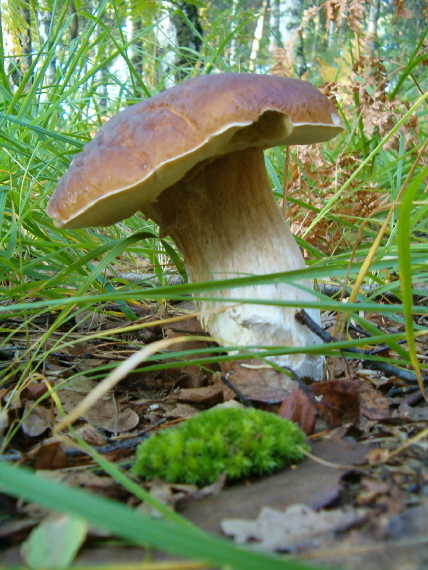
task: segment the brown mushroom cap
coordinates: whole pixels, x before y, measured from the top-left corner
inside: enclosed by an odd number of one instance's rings
[[[225,154],[254,146],[265,148],[285,144],[305,144],[327,141],[342,131],[343,127],[335,107],[330,100],[309,83],[292,78],[246,74],[219,74],[196,77],[132,106],[112,117],[73,160],[68,171],[61,179],[49,202],[47,211],[58,227],[73,228],[109,225],[128,217],[154,201],[162,191],[179,181],[198,164]]]

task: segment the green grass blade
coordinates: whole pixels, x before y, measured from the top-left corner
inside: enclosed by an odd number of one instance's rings
[[[187,525],[178,525],[155,519],[115,502],[89,493],[80,489],[73,488],[39,476],[22,467],[14,467],[3,462],[0,466],[0,488],[6,493],[39,504],[48,509],[57,512],[66,512],[85,519],[96,527],[105,529],[131,543],[145,547],[150,546],[173,554],[207,562],[219,566],[228,564],[236,570],[314,570],[313,566],[294,561],[284,560],[258,552],[252,552],[235,546],[228,541],[195,531]]]
[[[400,273],[400,278],[402,293],[403,309],[409,356],[418,379],[420,389],[424,392],[423,384],[416,346],[414,324],[413,294],[412,279],[411,246],[410,237],[413,224],[413,219],[412,215],[413,207],[413,202],[423,186],[424,180],[428,173],[428,166],[412,181],[403,197],[399,212],[398,229],[397,233]]]

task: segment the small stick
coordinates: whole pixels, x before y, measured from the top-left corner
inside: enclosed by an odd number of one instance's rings
[[[232,390],[239,399],[242,404],[247,407],[253,407],[251,402],[239,389],[235,387],[231,381],[229,380],[229,376],[234,373],[232,372],[234,371],[230,371],[225,374],[227,375],[221,376],[221,378],[222,382],[230,389]]]
[[[102,446],[94,446],[95,451],[103,455],[131,450],[135,448],[141,441],[149,436],[149,432],[166,422],[166,419],[162,418],[157,422],[141,431],[138,435],[124,439],[114,441]],[[66,456],[70,457],[84,455],[88,454],[84,450],[72,448],[73,449],[67,448],[64,451]]]
[[[372,352],[351,347],[344,349],[348,352],[360,355],[364,363],[367,368],[380,371],[387,376],[394,376],[409,383],[417,383],[418,381],[416,375],[409,371],[401,369],[387,363],[363,359],[366,356],[376,354],[377,351]],[[295,317],[298,322],[306,326],[326,343],[337,342],[339,341],[332,336],[318,325],[304,310],[301,310],[296,313]],[[422,378],[424,383],[428,383],[428,376],[424,375]]]

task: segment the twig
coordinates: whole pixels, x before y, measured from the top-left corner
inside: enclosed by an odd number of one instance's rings
[[[234,371],[230,371],[225,375],[221,376],[222,381],[227,387],[233,391],[243,405],[247,407],[252,407],[252,403],[251,402],[239,389],[235,387],[231,381],[229,380],[229,376],[234,373],[232,372]]]
[[[134,449],[142,440],[149,437],[149,432],[167,421],[163,418],[152,425],[138,433],[136,436],[111,442],[102,446],[94,446],[95,451],[103,455],[114,453],[123,452]],[[64,452],[67,457],[71,457],[84,455],[88,454],[85,450],[73,448],[65,448]]]
[[[404,397],[410,394],[412,395],[416,392],[420,393],[419,386],[408,386],[402,387],[396,386],[392,386],[387,395],[388,397],[393,398],[400,397]]]
[[[348,352],[360,355],[362,360],[367,368],[380,371],[389,377],[394,376],[409,383],[417,383],[418,381],[416,375],[411,372],[380,361],[366,360],[363,356],[371,356],[378,351],[371,352],[351,347],[344,349]],[[298,322],[306,326],[326,343],[338,342],[338,340],[332,336],[318,325],[304,310],[301,310],[296,313],[295,317]],[[422,378],[424,383],[428,383],[428,376],[423,376]]]
[[[365,293],[375,300],[382,298],[392,302],[396,302],[400,300],[398,296],[392,291],[387,290],[377,293],[377,291],[381,289],[381,285],[375,285],[365,284],[360,287],[361,292]],[[333,297],[343,292],[346,294],[351,294],[352,288],[348,286],[344,289],[342,286],[331,283],[319,283],[319,292],[329,297]],[[415,283],[414,288],[415,290],[413,295],[415,299],[421,299],[428,296],[428,287]]]

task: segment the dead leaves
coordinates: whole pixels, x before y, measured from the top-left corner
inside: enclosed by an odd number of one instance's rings
[[[372,177],[361,183],[361,176],[353,177],[354,173],[361,167],[362,155],[355,150],[339,154],[335,160],[329,160],[319,146],[295,148],[288,174],[284,196],[287,202],[287,216],[294,234],[304,238],[311,245],[329,256],[341,251],[351,251],[369,230],[370,219],[392,207],[389,192]],[[415,112],[407,117],[410,104],[398,97],[391,97],[391,76],[380,59],[369,53],[364,55],[358,42],[355,50],[358,55],[354,59],[346,76],[340,83],[328,79],[322,88],[329,98],[338,100],[344,114],[350,121],[353,134],[357,132],[367,145],[384,140],[383,151],[398,150],[401,139],[406,151],[414,150],[420,143],[419,132],[419,120]],[[326,3],[329,18],[339,24],[344,14],[352,27],[353,20],[359,29],[362,20],[357,11],[367,8],[358,0],[354,2],[332,0]],[[352,237],[345,231],[349,223],[353,226]],[[419,159],[422,167],[426,162],[426,155]],[[360,232],[356,238],[354,229],[360,225]],[[400,129],[394,129],[400,121]],[[339,192],[342,187],[347,191]],[[309,205],[302,208],[302,203]]]
[[[315,432],[316,421],[322,420],[326,429],[332,429],[344,424],[355,424],[361,427],[369,420],[382,420],[390,417],[390,402],[368,383],[362,383],[346,380],[333,380],[321,383],[315,383],[307,387],[294,390],[283,402],[278,411],[280,415],[298,423],[308,436]]]
[[[313,434],[318,414],[317,408],[307,391],[299,388],[292,391],[283,401],[278,411],[279,415],[298,424],[307,435]]]
[[[48,428],[52,426],[52,412],[49,410],[39,405],[34,406],[31,402],[26,402],[24,410],[22,425],[23,432],[30,437],[36,437],[45,432]]]
[[[272,476],[247,481],[223,488],[224,482],[218,481],[214,489],[174,488],[161,482],[146,485],[157,498],[174,505],[191,520],[210,531],[221,532],[221,527],[241,540],[256,539],[259,547],[302,552],[317,557],[314,539],[320,548],[357,538],[365,545],[372,534],[382,537],[392,536],[405,523],[409,497],[415,505],[419,500],[417,489],[422,489],[428,482],[425,466],[426,445],[423,439],[408,447],[404,445],[427,424],[427,412],[423,400],[412,398],[392,398],[387,394],[394,382],[364,369],[355,361],[339,361],[334,369],[335,379],[306,386],[258,361],[230,361],[212,369],[188,364],[164,370],[134,372],[82,414],[75,426],[79,436],[112,462],[133,462],[132,453],[144,430],[172,425],[224,401],[236,403],[242,396],[250,404],[290,418],[311,434],[312,458]],[[91,373],[94,368],[136,351],[135,338],[130,338],[114,353],[113,342],[81,343],[75,358],[56,356],[46,363],[45,370],[50,388],[40,374],[21,391],[4,388],[0,395],[9,408],[4,423],[21,422],[14,444],[21,454],[21,461],[52,476],[118,500],[137,504],[136,499],[107,475],[87,468],[94,465],[89,456],[62,436],[52,436],[52,430],[62,415],[75,407],[101,380]],[[200,334],[198,322],[193,319],[170,322],[173,309],[184,316],[189,307],[178,307],[154,316],[149,341]],[[11,506],[10,510],[26,524],[13,519],[3,528],[6,541],[21,541],[46,514],[30,515]],[[109,320],[85,321],[91,315],[86,315],[79,326],[109,327]],[[224,384],[226,376],[234,390]],[[203,339],[198,346],[210,347]],[[416,526],[419,519],[408,515]],[[240,521],[230,527],[230,519]]]
[[[220,364],[222,379],[224,380],[216,379],[217,384],[222,384],[224,388],[224,395],[225,399],[229,399],[241,394],[245,399],[255,402],[269,404],[281,403],[291,390],[297,386],[297,381],[284,373],[276,371],[267,364],[255,359],[254,360],[238,361],[227,361]],[[226,387],[229,382],[235,390]]]
[[[366,513],[364,509],[357,509],[348,506],[340,509],[322,510],[317,512],[306,505],[294,504],[283,512],[270,508],[263,508],[255,521],[250,521],[239,519],[227,519],[222,522],[222,529],[225,534],[233,537],[238,544],[242,544],[255,541],[257,547],[266,550],[288,551],[293,550],[300,544],[317,540],[328,534],[343,531],[363,522],[366,518]]]
[[[399,100],[391,99],[388,92],[389,80],[385,67],[377,57],[366,55],[356,60],[353,66],[354,79],[352,88],[357,98],[365,132],[368,136],[373,136],[376,132],[382,137],[387,136],[394,126],[408,110],[409,106]],[[413,115],[384,147],[386,149],[397,148],[400,135],[404,135],[406,142],[406,148],[418,144],[418,122],[417,115]]]
[[[139,415],[128,405],[126,396],[117,397],[112,394],[104,397],[99,400],[81,416],[85,420],[90,424],[107,431],[115,435],[132,430],[139,424]],[[64,411],[69,412],[75,408],[82,400],[82,393],[65,389],[59,391],[58,394]]]

